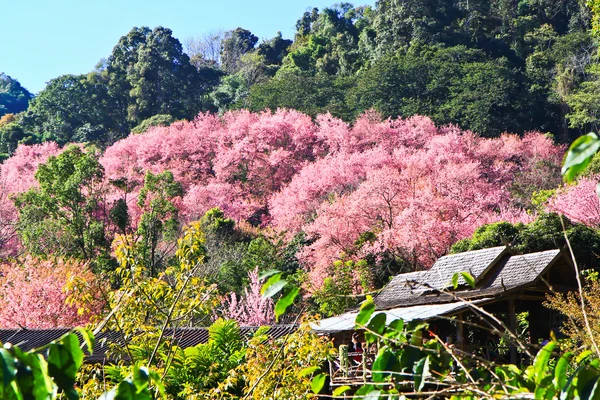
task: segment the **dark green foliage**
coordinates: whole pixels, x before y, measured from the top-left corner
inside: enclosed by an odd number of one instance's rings
[[[349,121],[367,109],[376,108],[386,117],[405,117],[417,114],[428,115],[438,124],[452,123],[485,136],[496,136],[506,131],[521,133],[535,129],[555,132],[560,141],[568,141],[578,133],[573,121],[570,129],[567,121],[594,119],[598,105],[592,89],[596,85],[592,67],[586,67],[593,59],[595,45],[588,31],[590,15],[581,2],[548,3],[540,4],[525,0],[518,3],[478,1],[461,2],[440,0],[414,1],[385,0],[377,3],[376,7],[353,7],[346,3],[306,13],[298,22],[296,38],[276,75],[269,81],[251,86],[247,105],[254,110],[282,107],[295,108],[313,115],[327,111]]]
[[[267,41],[262,42],[258,47],[257,53],[264,58],[266,64],[271,65],[281,65],[284,57],[288,54],[288,49],[291,45],[293,40],[283,39],[280,31],[277,36]]]
[[[132,129],[131,133],[139,134],[147,131],[150,127],[157,126],[168,126],[176,120],[170,115],[159,114],[151,117],[143,121],[138,125]]]
[[[354,77],[340,78],[325,76],[307,76],[290,73],[281,73],[272,79],[264,83],[260,83],[251,87],[248,99],[248,108],[254,111],[258,111],[267,108],[274,110],[280,107],[293,108],[313,116],[322,113],[329,112],[336,116],[347,120],[352,119],[354,114],[348,107],[345,100],[346,92],[353,86]]]
[[[600,153],[596,153],[591,159],[585,169],[581,173],[581,175],[587,177],[595,175],[600,174]]]
[[[119,109],[118,105],[110,95],[105,80],[97,73],[92,73],[88,75],[64,75],[51,80],[46,87],[32,102],[27,112],[22,119],[22,125],[26,131],[34,133],[42,141],[55,141],[60,144],[64,144],[72,142],[94,142],[107,144],[125,136],[128,132],[128,128],[123,119],[123,110]]]
[[[245,360],[246,346],[235,321],[218,319],[209,328],[209,339],[207,343],[184,349],[176,348],[172,363],[164,380],[165,390],[172,399],[184,399],[188,396],[215,388],[226,379],[230,371],[241,365]],[[241,378],[237,384],[228,386],[226,391],[232,395],[241,395],[245,382]]]
[[[32,133],[27,131],[22,122],[25,113],[21,113],[16,115],[8,114],[4,116],[5,121],[0,121],[0,151],[4,152],[7,156],[11,155],[18,145],[22,143],[29,144],[36,142],[36,139]]]
[[[370,273],[368,264],[363,260],[357,261],[336,261],[331,267],[327,277],[324,279],[322,287],[318,291],[314,293],[313,298],[319,308],[319,313],[326,316],[339,315],[358,304],[359,297],[355,296],[357,287],[362,293],[367,292],[370,285],[369,277]],[[355,282],[355,277],[359,278],[361,282]]]
[[[484,225],[476,229],[471,238],[461,240],[452,246],[451,253],[458,253],[504,245],[513,243],[515,239],[524,228],[524,224],[518,224],[514,225],[507,222],[499,222],[485,225]]]
[[[560,215],[553,213],[540,215],[534,222],[527,224],[512,224],[505,222],[501,222],[482,226],[476,230],[471,238],[458,241],[451,249],[452,254],[467,251],[505,245],[510,245],[517,251],[523,254],[566,247]],[[598,256],[600,252],[600,232],[581,224],[575,224],[569,221],[566,217],[562,217],[567,235],[570,241],[578,263],[583,268],[596,268],[600,267]]]
[[[0,72],[0,117],[7,113],[16,114],[26,110],[29,102],[34,96],[21,85],[18,81],[5,74]]]
[[[232,219],[226,218],[223,212],[217,208],[209,210],[199,221],[205,234],[208,258],[202,274],[218,284],[220,292],[225,293],[231,292],[242,293],[244,288],[249,284],[248,273],[258,267],[260,271],[275,269],[289,273],[293,273],[300,268],[296,254],[304,243],[303,236],[299,235],[288,244],[280,237],[269,238],[265,236],[252,234],[243,231],[237,227]]]
[[[202,96],[206,89],[215,83],[215,77],[202,75],[190,62],[179,41],[173,37],[170,29],[159,27],[152,30],[146,27],[133,29],[119,40],[107,62],[106,68],[102,73],[108,79],[110,95],[125,109],[128,123],[135,127],[143,121],[157,114],[171,115],[174,119],[193,118],[202,108]]]
[[[514,131],[522,132],[533,128],[527,108],[521,106],[523,91],[521,86],[522,76],[510,66],[506,59],[488,59],[483,52],[462,46],[447,48],[424,46],[413,46],[406,54],[384,58],[374,63],[372,67],[359,77],[355,88],[351,90],[349,100],[356,113],[374,107],[386,117],[400,116],[405,117],[417,114],[430,116],[438,124],[455,123],[466,129],[470,129],[484,136],[496,136],[505,131],[507,126],[511,125]]]

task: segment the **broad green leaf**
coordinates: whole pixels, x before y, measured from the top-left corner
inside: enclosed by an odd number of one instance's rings
[[[294,300],[298,296],[299,292],[299,288],[294,287],[278,300],[275,306],[275,314],[277,322],[279,317],[284,314],[288,307],[293,304]]]
[[[454,289],[457,289],[459,281],[459,275],[458,273],[454,273],[452,276],[452,278],[451,283]]]
[[[587,398],[592,399],[600,399],[600,377],[597,377],[589,395]]]
[[[386,347],[384,350],[379,353],[373,364],[372,369],[372,376],[373,382],[384,382],[386,377],[390,375],[390,371],[400,372],[400,366],[396,354]]]
[[[561,172],[563,174],[565,181],[569,182],[573,181],[575,177],[585,169],[590,162],[595,153],[600,149],[600,140],[596,134],[591,132],[586,135],[580,137],[574,141],[565,155]]]
[[[600,378],[596,370],[588,367],[581,370],[577,375],[576,382],[576,386],[578,394],[580,399],[596,399],[591,396],[592,392],[597,383]]]
[[[369,330],[374,332],[378,334],[378,335],[382,335],[386,327],[386,314],[384,313],[379,313],[372,317],[367,327]]]
[[[404,320],[400,319],[396,319],[389,324],[389,328],[399,332],[402,332],[404,328],[405,322],[404,324]]]
[[[281,291],[283,288],[287,283],[287,281],[283,279],[281,279],[267,287],[263,294],[262,293],[263,298],[268,298],[272,297]]]
[[[65,336],[57,343],[51,344],[48,351],[48,372],[58,387],[65,392],[65,394],[69,400],[80,398],[74,388],[76,375],[83,362],[83,352],[79,346],[79,339],[75,333],[70,333]]]
[[[114,400],[138,400],[138,396],[136,396],[136,389],[133,383],[128,380],[120,382],[116,389]]]
[[[368,324],[365,334],[365,339],[368,343],[372,343],[376,341],[378,337],[382,336],[385,330],[386,326],[386,315],[383,313],[379,313],[372,317]]]
[[[362,327],[366,326],[370,319],[375,309],[375,304],[371,296],[367,294],[366,300],[362,303],[358,314],[355,320],[356,325]]]
[[[312,379],[311,386],[312,391],[316,394],[320,393],[325,383],[327,375],[325,374],[318,374]]]
[[[475,280],[471,274],[467,272],[461,272],[461,274],[464,279],[469,286],[473,288],[475,287]]]
[[[594,353],[590,350],[586,350],[581,353],[575,358],[575,362],[576,364],[580,364],[587,358]]]
[[[17,381],[13,380],[12,382],[11,380],[10,386],[16,399],[17,400],[23,400],[23,395],[17,383]]]
[[[567,370],[569,366],[569,362],[573,355],[572,351],[567,353],[563,354],[557,362],[555,367],[553,383],[554,387],[558,390],[562,390],[566,384],[567,378]]]
[[[560,398],[562,400],[566,400],[572,398],[572,393],[579,374],[582,371],[586,368],[586,365],[580,365],[570,376],[567,381],[564,387],[562,388]]]
[[[556,342],[549,342],[541,349],[539,351],[535,357],[533,365],[534,367],[534,380],[537,386],[539,385],[546,375],[548,371],[548,362],[551,356],[553,351],[557,344]]]
[[[341,395],[349,390],[351,390],[351,387],[349,386],[340,386],[333,391],[332,396],[341,396]]]
[[[367,397],[365,396],[372,392],[375,391],[375,387],[372,385],[365,385],[356,390],[354,398],[357,399],[363,399]]]
[[[282,272],[280,271],[275,269],[271,269],[260,273],[259,278],[261,281],[270,277],[274,275],[279,274]]]
[[[90,355],[94,352],[93,351],[95,343],[95,338],[92,332],[89,330],[83,327],[76,327],[75,330],[80,333],[86,345],[88,351]]]
[[[23,375],[22,370],[17,375],[17,380],[19,388],[25,398],[45,399],[51,397],[54,391],[55,386],[51,378],[48,374],[47,364],[45,359],[41,354],[30,352],[23,352],[18,347],[14,347],[13,350],[15,356],[19,361],[21,365],[27,365],[27,373]]]
[[[260,294],[264,296],[265,291],[272,285],[279,281],[280,281],[281,277],[282,277],[282,273],[277,273],[272,276],[265,282],[261,288]]]
[[[310,375],[315,372],[321,369],[319,368],[321,367],[313,366],[311,367],[307,367],[300,371],[299,376],[300,377],[304,377]]]
[[[136,366],[133,371],[132,381],[136,388],[138,393],[142,391],[148,387],[149,383],[149,378],[148,369],[145,367],[138,367]]]
[[[430,356],[420,359],[415,366],[414,371],[415,375],[414,378],[415,386],[416,390],[420,392],[423,388],[426,382],[430,375]]]
[[[8,350],[4,348],[0,348],[0,362],[2,370],[2,381],[4,387],[8,387],[11,381],[15,378],[17,371],[15,360]]]

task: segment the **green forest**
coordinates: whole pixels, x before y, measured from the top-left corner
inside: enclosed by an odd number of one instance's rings
[[[378,0],[373,7],[339,3],[298,15],[293,38],[262,39],[243,27],[178,39],[168,27],[134,27],[85,75],[59,75],[34,95],[18,77],[0,72],[0,303],[0,399],[68,399],[139,400],[162,399],[316,399],[499,398],[592,399],[600,397],[600,154],[600,44],[600,2],[573,0]]]

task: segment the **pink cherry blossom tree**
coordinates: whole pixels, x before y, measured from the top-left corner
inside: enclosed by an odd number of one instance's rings
[[[100,313],[103,303],[99,301],[98,282],[94,275],[83,262],[73,260],[53,258],[44,260],[28,256],[21,260],[4,264],[0,268],[0,298],[2,302],[0,309],[0,328],[45,328],[70,327],[87,324],[91,317]]]
[[[238,297],[235,293],[231,293],[225,297],[223,304],[223,317],[227,319],[233,319],[243,326],[260,326],[273,324],[275,320],[274,311],[274,304],[272,298],[263,298],[260,292],[262,283],[259,277],[258,266],[254,270],[249,272],[250,283],[249,287],[244,289],[244,295]]]
[[[46,142],[46,143],[35,145],[20,145],[15,151],[13,155],[0,166],[0,257],[13,256],[17,254],[20,247],[15,228],[18,216],[18,213],[12,200],[13,195],[24,192],[37,185],[34,175],[39,165],[47,161],[50,156],[56,155],[61,151],[57,144],[53,142]]]
[[[549,200],[548,205],[549,211],[557,212],[564,215],[574,222],[581,223],[594,228],[600,227],[600,200],[596,191],[597,184],[600,182],[600,176],[583,177],[574,184],[566,185],[558,190],[556,194]]]

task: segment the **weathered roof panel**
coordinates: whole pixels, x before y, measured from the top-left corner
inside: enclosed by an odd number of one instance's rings
[[[396,275],[374,300],[378,309],[386,309],[431,304],[449,303],[455,301],[455,297],[469,299],[500,295],[506,291],[534,283],[547,268],[551,266],[561,253],[558,249],[523,255],[510,255],[505,247],[495,247],[495,248],[473,251],[446,256],[439,259],[430,270]],[[441,291],[449,288],[453,273],[470,271],[476,280],[477,285],[475,289],[467,288],[463,285],[460,289],[449,294]]]
[[[386,323],[390,324],[393,320],[400,319],[406,321],[421,320],[425,320],[454,314],[462,310],[470,307],[470,304],[480,304],[492,299],[479,299],[472,302],[456,302],[440,304],[431,304],[397,308],[375,312],[373,316],[380,313],[386,314]],[[311,328],[318,333],[333,333],[341,331],[353,330],[355,326],[356,312],[351,312],[311,323]]]
[[[500,258],[507,253],[507,246],[496,247],[454,254],[440,257],[428,271],[427,280],[428,284],[437,289],[443,289],[449,287],[452,277],[455,273],[468,272],[472,275],[476,282],[480,281],[487,271],[489,271]],[[461,276],[459,283],[465,283]]]
[[[386,307],[386,305],[394,306],[399,301],[421,295],[425,289],[424,283],[426,282],[427,271],[418,271],[398,275],[394,277],[378,295],[375,299],[375,303],[380,307]]]
[[[502,260],[503,265],[499,272],[489,277],[489,283],[483,287],[505,288],[508,289],[519,287],[530,284],[536,281],[540,276],[553,262],[560,254],[560,250],[556,249],[542,252],[512,256],[506,260]]]

